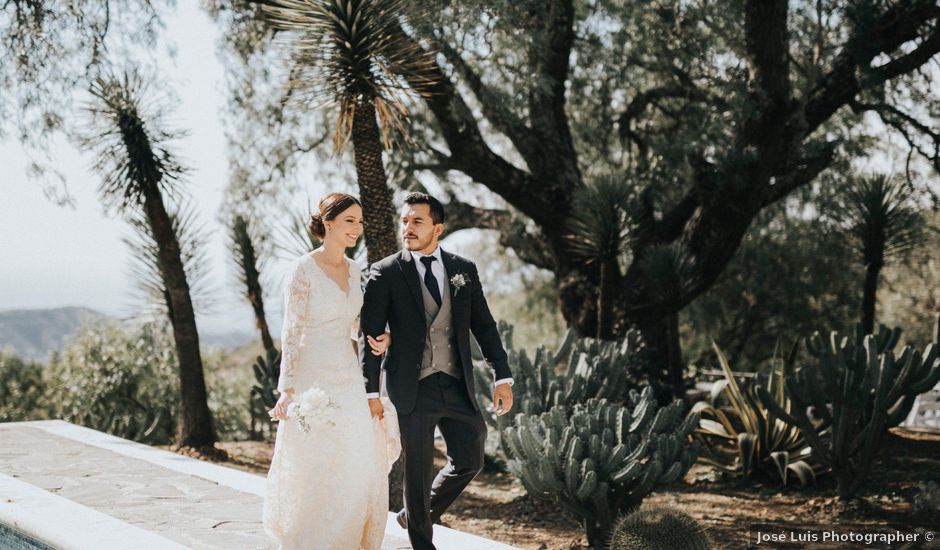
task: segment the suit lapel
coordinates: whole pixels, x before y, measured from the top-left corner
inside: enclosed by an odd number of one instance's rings
[[[460,266],[456,259],[449,253],[441,249],[441,256],[447,277],[451,278],[455,275],[460,272]],[[457,300],[457,296],[454,295],[454,289],[451,288],[449,281],[444,281],[444,290],[449,293],[450,297],[452,314],[455,328],[457,325],[458,313],[458,309],[463,300]]]
[[[414,259],[408,250],[404,250],[400,253],[397,261],[402,272],[407,286],[414,300],[420,314],[421,319],[425,320],[425,310],[420,285],[419,275],[416,268]]]

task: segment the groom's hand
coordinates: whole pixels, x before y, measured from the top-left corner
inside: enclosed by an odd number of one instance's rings
[[[384,354],[391,345],[391,334],[387,332],[375,338],[368,335],[366,337],[373,355],[380,356]]]
[[[494,390],[493,401],[496,411],[497,416],[501,416],[507,413],[511,410],[513,402],[513,394],[510,384],[506,383],[497,385]]]
[[[370,411],[372,417],[381,420],[384,418],[384,408],[382,404],[380,399],[376,398],[368,398],[368,403]]]

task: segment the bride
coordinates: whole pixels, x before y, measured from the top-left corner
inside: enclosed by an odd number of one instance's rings
[[[271,413],[279,422],[263,508],[263,524],[266,532],[277,540],[283,549],[351,550],[380,550],[388,513],[388,471],[400,451],[395,418],[377,401],[367,402],[363,374],[350,338],[363,302],[359,266],[344,255],[345,249],[354,246],[363,231],[362,206],[356,197],[334,192],[321,200],[318,213],[311,215],[310,231],[324,242],[321,247],[294,260],[285,291],[285,317],[281,336],[282,356],[278,386],[280,397]],[[335,404],[329,423],[308,422],[309,432],[305,432],[290,414],[288,406],[305,391],[318,386]],[[374,354],[381,355],[391,343],[389,334],[368,338]]]

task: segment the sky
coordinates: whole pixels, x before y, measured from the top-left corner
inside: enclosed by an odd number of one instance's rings
[[[26,175],[24,151],[14,138],[0,143],[0,180],[3,192],[0,202],[0,310],[82,306],[120,317],[130,316],[141,301],[135,297],[134,281],[130,276],[130,254],[121,237],[130,235],[126,224],[120,219],[105,216],[97,195],[98,177],[90,170],[91,160],[67,144],[55,148],[57,168],[67,175],[69,193],[75,197],[75,209],[58,206],[44,196],[41,184]],[[172,115],[173,127],[188,129],[189,135],[176,143],[176,150],[187,165],[194,168],[187,188],[200,207],[201,220],[211,231],[210,255],[213,277],[220,280],[216,311],[199,319],[201,329],[208,332],[252,331],[253,320],[250,308],[236,293],[234,270],[224,248],[225,232],[216,219],[228,173],[224,131],[220,117],[225,98],[223,67],[216,56],[219,30],[195,2],[180,2],[175,13],[167,19],[168,38],[178,49],[174,60],[166,54],[158,59],[165,69],[160,74],[173,74],[171,85],[180,101]]]

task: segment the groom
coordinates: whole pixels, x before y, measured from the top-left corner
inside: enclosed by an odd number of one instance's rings
[[[406,196],[399,220],[405,249],[372,265],[360,317],[359,349],[371,411],[380,411],[380,368],[385,368],[387,392],[397,411],[403,449],[405,509],[398,514],[398,522],[407,529],[414,550],[433,550],[432,526],[482,468],[486,427],[475,398],[469,336],[472,331],[488,363],[495,371],[496,384],[493,399],[498,414],[505,414],[512,406],[511,374],[496,324],[488,308],[474,262],[442,250],[437,243],[444,230],[444,208],[437,199],[421,192]],[[448,463],[432,480],[435,427],[441,431],[447,447]],[[366,335],[383,334],[388,325],[394,342],[383,359],[372,354]]]

